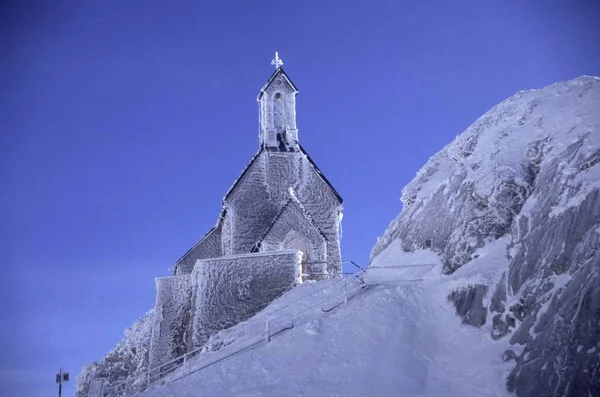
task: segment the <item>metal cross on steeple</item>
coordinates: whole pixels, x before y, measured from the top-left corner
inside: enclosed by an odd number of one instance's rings
[[[278,53],[279,52],[275,52],[275,58],[272,60],[271,65],[275,66],[275,69],[279,69],[283,64],[283,61],[279,58]]]

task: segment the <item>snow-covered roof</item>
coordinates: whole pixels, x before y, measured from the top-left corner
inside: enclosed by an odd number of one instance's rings
[[[341,205],[343,203],[343,199],[341,196],[325,176],[303,147],[302,146],[302,145],[297,142],[296,142],[302,154],[306,157],[309,162],[314,168],[317,173],[321,178],[328,186],[339,201]]]
[[[169,268],[172,272],[181,262],[185,260],[188,255],[195,250],[198,246],[216,230],[219,226],[226,213],[226,209],[222,209],[219,216],[217,223],[195,244],[183,255],[176,261],[174,265]]]
[[[238,177],[234,182],[225,195],[222,200],[223,204],[226,201],[233,192],[233,191],[242,179],[247,172],[258,157],[263,151],[264,149],[262,146],[257,152],[251,159]]]

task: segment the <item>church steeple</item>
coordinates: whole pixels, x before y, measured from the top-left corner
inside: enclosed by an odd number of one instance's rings
[[[283,62],[276,51],[275,56],[271,63],[275,67],[275,71],[261,90],[257,98],[259,105],[259,113],[260,131],[259,135],[260,145],[270,151],[293,151],[295,146],[294,144],[298,139],[298,131],[296,125],[296,121],[295,98],[298,91],[292,81],[282,69]]]

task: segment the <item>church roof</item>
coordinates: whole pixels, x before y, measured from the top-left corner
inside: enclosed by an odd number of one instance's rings
[[[341,205],[342,202],[343,204],[343,199],[341,196],[325,176],[303,147],[302,146],[302,145],[297,142],[296,142],[302,154],[305,155],[310,164],[312,165],[317,173],[321,178],[328,186],[339,201]]]
[[[226,193],[221,202],[225,202],[233,192],[244,176],[248,171],[259,156],[263,151],[264,149],[265,148],[261,147],[254,156],[253,156],[249,162],[235,181]]]
[[[191,254],[197,247],[219,227],[226,213],[226,209],[222,209],[219,216],[217,223],[195,244],[183,255],[176,261],[174,265],[169,268],[169,270],[173,270]]]
[[[299,92],[296,86],[282,68],[280,67],[275,70],[275,71],[263,86],[260,91],[258,95],[257,100],[260,100],[265,91],[275,79],[278,75],[281,75],[295,92]]]

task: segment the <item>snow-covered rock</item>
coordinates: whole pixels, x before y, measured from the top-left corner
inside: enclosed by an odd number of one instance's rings
[[[519,396],[600,396],[600,163],[600,78],[584,76],[568,82],[555,84],[539,90],[522,91],[494,107],[431,159],[402,191],[403,210],[378,241],[371,254],[371,266],[402,265],[407,254],[428,250],[437,254],[443,264],[443,273],[466,279],[449,295],[464,323],[476,326],[493,323],[492,339],[509,339],[512,347],[503,357],[514,360],[515,366],[508,379],[508,388]],[[388,250],[397,252],[396,264]]]
[[[150,310],[140,318],[130,327],[125,330],[124,338],[100,361],[90,363],[85,366],[77,378],[76,397],[87,397],[90,381],[95,378],[105,378],[111,383],[116,383],[143,372],[148,369],[150,341],[153,323],[155,314],[154,310]]]

